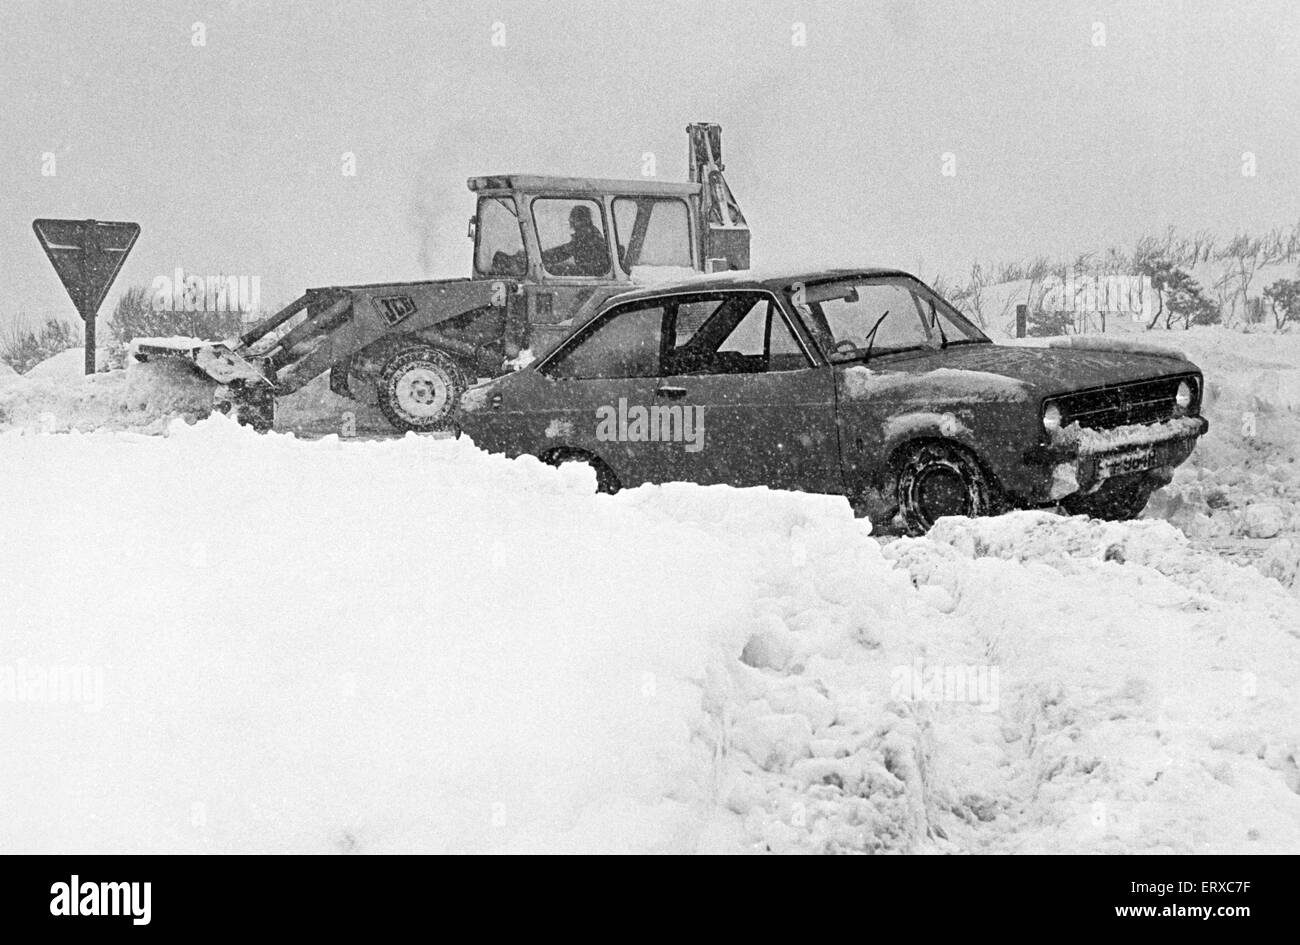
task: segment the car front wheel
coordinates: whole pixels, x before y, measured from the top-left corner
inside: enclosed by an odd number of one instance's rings
[[[907,534],[916,536],[926,533],[940,517],[949,516],[975,517],[990,514],[993,508],[993,488],[977,460],[965,450],[953,444],[942,442],[926,442],[911,448],[903,457],[899,467],[897,483],[897,497],[900,516]]]

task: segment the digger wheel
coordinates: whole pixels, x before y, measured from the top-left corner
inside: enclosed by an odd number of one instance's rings
[[[426,344],[415,344],[401,349],[384,364],[377,385],[379,406],[390,423],[400,431],[428,432],[449,429],[455,409],[467,385],[463,371],[445,352]]]

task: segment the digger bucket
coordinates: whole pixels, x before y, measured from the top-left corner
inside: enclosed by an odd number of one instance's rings
[[[138,342],[133,347],[133,355],[140,363],[155,360],[180,360],[189,363],[200,373],[222,384],[230,384],[236,381],[252,384],[274,385],[256,365],[231,348],[227,342],[197,342],[186,339],[152,339]]]

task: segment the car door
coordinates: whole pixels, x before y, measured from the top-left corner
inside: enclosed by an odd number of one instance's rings
[[[654,388],[652,424],[659,424],[659,443],[647,459],[654,464],[653,481],[679,480],[831,493],[842,493],[833,374],[829,367],[817,363],[773,295],[765,292],[736,290],[685,295],[666,300],[664,374]]]
[[[525,416],[531,450],[539,455],[555,448],[578,448],[605,460],[625,487],[648,481],[638,457],[639,438],[628,436],[628,416],[637,414],[633,407],[651,403],[661,366],[665,311],[661,302],[652,299],[619,306],[594,318],[542,364],[526,386],[513,396],[513,410]]]

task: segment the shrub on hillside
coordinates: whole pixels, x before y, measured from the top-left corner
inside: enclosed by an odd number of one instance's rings
[[[20,315],[17,320],[0,334],[0,358],[21,375],[50,357],[68,349],[83,346],[83,330],[81,325],[51,317],[38,326],[32,326]]]
[[[1029,337],[1046,337],[1064,335],[1072,332],[1075,328],[1074,319],[1074,313],[1069,311],[1043,311],[1030,309],[1026,322],[1026,332]]]
[[[1300,315],[1300,280],[1288,279],[1279,279],[1265,289],[1263,295],[1271,307],[1274,317],[1275,327],[1280,330],[1292,318]]]
[[[1155,327],[1163,316],[1165,329],[1173,328],[1178,323],[1185,329],[1193,325],[1218,324],[1221,320],[1221,312],[1218,306],[1205,296],[1201,287],[1191,275],[1164,257],[1151,255],[1141,260],[1139,264],[1139,272],[1150,280],[1151,286],[1157,292],[1158,306],[1148,329]]]

